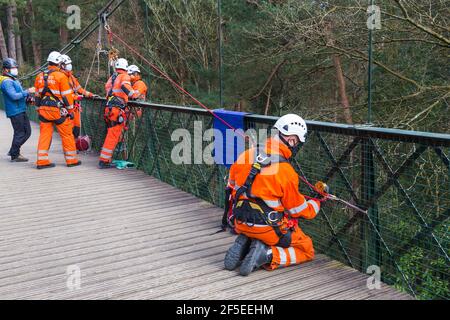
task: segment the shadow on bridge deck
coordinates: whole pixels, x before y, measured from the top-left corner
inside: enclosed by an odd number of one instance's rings
[[[319,254],[313,262],[270,272],[261,270],[245,278],[223,269],[223,256],[234,238],[228,233],[213,234],[218,230],[222,210],[191,195],[178,190],[139,171],[100,170],[96,168],[97,156],[82,155],[83,166],[68,169],[64,164],[59,138],[54,135],[51,160],[57,164],[56,168],[39,171],[34,166],[38,133],[38,127],[33,123],[33,134],[21,152],[33,161],[28,163],[9,163],[7,155],[12,131],[4,113],[0,112],[0,299],[406,299],[410,297],[383,284],[380,290],[368,290],[366,286],[367,276]],[[79,267],[81,272],[81,289],[69,290],[67,284],[72,278],[66,273]]]

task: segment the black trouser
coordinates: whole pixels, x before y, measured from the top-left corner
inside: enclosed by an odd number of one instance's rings
[[[73,134],[75,139],[77,139],[80,135],[80,129],[82,128],[75,126],[73,128]]]
[[[31,135],[31,127],[29,119],[26,113],[24,112],[9,118],[10,119],[14,130],[14,134],[11,148],[9,152],[11,157],[13,158],[17,157],[20,153],[20,149],[23,144],[28,140]]]

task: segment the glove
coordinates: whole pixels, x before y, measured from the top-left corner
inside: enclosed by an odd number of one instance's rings
[[[323,182],[322,181],[318,181],[317,183],[316,181],[315,188],[320,192],[315,192],[315,198],[322,199],[320,198],[324,198],[324,194],[329,194],[330,190],[329,186]]]
[[[102,97],[96,94],[94,94],[90,97],[93,99],[98,99]]]
[[[33,105],[35,104],[35,100],[34,96],[30,96],[30,94],[26,99],[26,104]]]
[[[35,93],[36,91],[35,87],[32,87],[27,90],[30,95]]]

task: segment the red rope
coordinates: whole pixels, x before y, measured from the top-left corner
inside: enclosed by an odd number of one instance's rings
[[[118,36],[111,31],[107,30],[109,34],[118,40],[131,51],[139,57],[162,76],[167,79],[170,83],[183,93],[188,96],[197,104],[201,107],[208,111],[211,115],[220,121],[228,127],[236,132],[238,132],[242,137],[247,138],[244,134],[236,129],[222,118],[218,116],[210,109],[202,103],[191,94],[187,90],[182,87],[169,76],[161,70],[155,65],[142,56],[139,52],[129,45],[123,40]]]
[[[313,185],[304,177],[301,175],[299,175],[300,179],[306,184],[313,190],[322,196],[324,198],[318,198],[307,196],[305,194],[305,198],[312,200],[316,200],[320,202],[323,202],[328,200],[328,198],[327,194],[319,190]]]
[[[113,37],[120,41],[122,44],[139,57],[162,76],[167,79],[170,83],[183,93],[188,96],[196,103],[201,107],[208,111],[210,114],[231,129],[238,132],[242,137],[247,138],[244,134],[237,130],[231,125],[223,119],[215,114],[214,112],[202,103],[186,90],[182,87],[176,82],[168,75],[161,70],[155,65],[149,61],[136,50],[128,44],[117,35],[110,30],[110,28],[106,28],[109,37]],[[327,196],[319,190],[313,185],[303,176],[299,175],[300,179],[304,182],[313,190],[323,196],[325,197],[321,199],[305,196],[305,197],[309,199],[313,199],[322,202],[327,200]]]

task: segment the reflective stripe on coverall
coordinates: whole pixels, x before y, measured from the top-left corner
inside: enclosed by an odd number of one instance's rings
[[[251,190],[251,197],[261,199],[270,207],[276,211],[285,213],[280,226],[281,232],[285,234],[291,230],[291,240],[288,248],[276,247],[280,239],[273,227],[265,225],[249,224],[237,220],[235,224],[236,233],[244,233],[247,237],[260,240],[270,247],[273,259],[267,269],[275,269],[281,266],[287,266],[308,261],[314,259],[314,250],[311,238],[304,234],[296,223],[292,228],[288,228],[289,218],[296,218],[314,219],[320,208],[320,202],[313,200],[307,201],[303,195],[298,192],[299,182],[298,175],[289,163],[282,163],[274,163],[262,169],[253,182]],[[234,196],[238,188],[244,184],[254,162],[255,149],[249,149],[240,155],[237,161],[231,166],[228,185],[233,188],[232,192]],[[281,155],[288,160],[292,154],[288,147],[276,139],[271,138],[267,140],[265,152],[272,155]],[[240,197],[245,200],[245,195]]]
[[[65,159],[67,164],[73,164],[78,163],[75,142],[72,131],[72,125],[68,117],[61,117],[61,109],[56,106],[46,106],[42,105],[42,98],[47,97],[46,99],[54,97],[64,104],[64,106],[69,112],[73,107],[74,102],[73,97],[73,91],[70,87],[68,77],[55,66],[48,66],[49,73],[47,82],[48,88],[53,94],[47,92],[42,96],[45,87],[44,72],[40,73],[35,80],[36,95],[38,104],[38,113],[40,117],[40,133],[38,147],[37,165],[41,166],[50,164],[49,151],[53,133],[53,125],[55,124],[58,132],[61,138]]]
[[[122,135],[126,120],[126,114],[123,109],[128,102],[129,97],[133,96],[133,90],[131,84],[130,78],[126,71],[122,70],[117,70],[118,74],[113,84],[112,81],[112,76],[108,81],[105,87],[108,96],[110,91],[112,96],[113,96],[121,99],[124,103],[123,107],[117,106],[105,107],[104,112],[104,117],[108,124],[107,133],[102,149],[101,148],[100,161],[111,163],[114,151]]]
[[[73,91],[74,99],[74,107],[72,111],[73,115],[73,119],[71,120],[73,127],[73,131],[76,139],[80,132],[81,122],[81,112],[79,104],[76,101],[79,95],[89,98],[93,98],[93,93],[86,90],[81,86],[78,80],[75,76],[71,71],[64,71],[66,75],[67,75],[69,79],[69,83]]]

